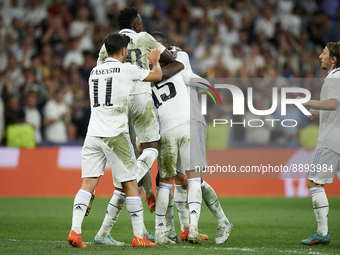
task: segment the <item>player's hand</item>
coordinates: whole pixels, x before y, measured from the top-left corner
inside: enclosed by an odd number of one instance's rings
[[[309,111],[311,114],[312,115],[308,115],[308,118],[312,120],[315,118],[318,118],[319,116],[319,111],[314,109],[310,109]]]
[[[299,96],[297,96],[296,99],[305,99],[303,97]],[[303,106],[306,106],[306,103],[302,103]],[[297,107],[296,104],[295,106]]]
[[[147,51],[145,52],[146,56],[151,63],[154,64],[155,64],[159,61],[160,57],[160,50],[158,49],[152,49],[149,54]]]
[[[177,55],[178,52],[181,51],[182,51],[182,49],[176,46],[171,46],[170,50],[169,50],[171,54],[172,54],[175,59],[176,59]]]

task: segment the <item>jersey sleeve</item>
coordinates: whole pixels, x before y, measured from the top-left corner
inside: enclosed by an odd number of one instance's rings
[[[103,44],[99,53],[99,55],[97,61],[97,66],[104,63],[104,62],[108,56],[106,51],[105,44]]]
[[[142,81],[149,75],[150,71],[142,68],[136,65],[131,65],[133,64],[128,63],[129,67],[129,75],[131,79],[135,81],[139,80]]]
[[[190,70],[182,70],[181,72],[182,78],[185,84],[189,86],[190,86],[190,77],[191,79],[192,71]]]
[[[165,47],[154,39],[150,34],[146,33],[145,32],[145,37],[144,37],[146,49],[149,51],[155,48],[159,49],[161,54],[162,53],[163,53],[165,49]]]
[[[340,103],[340,85],[339,87],[340,81],[340,77],[329,77],[331,78],[326,78],[327,85],[327,96],[329,99],[333,98],[338,100]]]
[[[177,54],[176,61],[181,62],[184,66],[184,70],[190,70],[192,72],[191,66],[190,63],[189,57],[187,53],[183,51],[181,51],[177,52]]]

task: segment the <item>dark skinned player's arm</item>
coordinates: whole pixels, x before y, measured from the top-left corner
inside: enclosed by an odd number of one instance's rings
[[[173,62],[168,64],[164,67],[162,67],[162,80],[165,80],[173,76],[178,73],[184,69],[184,65],[181,63],[177,61],[175,61]]]
[[[163,51],[163,52],[161,55],[160,62],[161,62],[165,63],[166,67],[167,68],[162,68],[163,76],[162,75],[162,80],[168,79],[179,72],[184,69],[184,65],[176,61],[173,55],[167,49]]]

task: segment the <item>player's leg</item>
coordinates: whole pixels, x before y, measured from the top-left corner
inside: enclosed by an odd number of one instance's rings
[[[188,197],[188,203],[190,215],[190,224],[188,236],[188,241],[194,243],[200,244],[203,242],[202,241],[198,232],[198,223],[200,215],[201,209],[202,196],[201,183],[201,176],[200,172],[191,171],[187,171],[188,181],[189,186]]]
[[[156,243],[161,244],[174,244],[175,242],[171,241],[165,234],[166,229],[165,226],[166,223],[165,216],[168,209],[169,202],[170,192],[172,192],[172,179],[176,174],[177,148],[176,137],[170,130],[162,134],[161,139],[159,146],[158,168],[159,172],[159,183],[158,190],[156,198],[156,207],[155,216],[156,220],[155,225],[155,233]]]
[[[217,196],[214,190],[208,183],[203,180],[202,181],[201,187],[202,189],[202,197],[205,203],[214,216],[218,222],[217,231],[215,238],[215,243],[218,244],[224,243],[229,237],[230,233],[233,229],[233,226],[229,219],[226,217],[224,212],[221,206]]]
[[[141,246],[140,243],[141,242],[143,243],[144,236],[143,233],[143,220],[144,222],[143,213],[143,208],[142,201],[139,196],[138,189],[137,181],[133,179],[133,181],[122,182],[123,189],[126,194],[126,206],[129,213],[130,213],[133,230],[134,235],[132,243],[133,246]]]
[[[146,227],[145,226],[144,221],[143,224],[143,234],[145,235],[148,240],[153,242],[155,241],[155,237],[154,236],[151,232],[147,231]],[[141,185],[143,184],[140,182],[138,182],[138,188],[139,196],[142,200],[142,195],[143,187]]]
[[[104,174],[104,170],[106,162],[105,156],[100,147],[96,138],[92,137],[86,137],[82,151],[82,184],[80,189],[76,195],[74,200],[72,222],[72,227],[69,233],[68,240],[69,244],[75,247],[86,248],[86,245],[83,243],[81,233],[81,228],[84,217],[91,198],[91,195],[94,191],[99,181],[100,176]]]
[[[330,237],[328,231],[328,217],[329,205],[327,197],[323,186],[327,183],[332,183],[333,181],[334,171],[339,168],[340,164],[340,155],[329,149],[321,147],[317,147],[314,152],[308,175],[308,187],[311,194],[313,207],[317,224],[317,230],[310,238],[302,240],[301,243],[309,245],[318,244],[326,244],[330,243]]]
[[[94,239],[94,243],[99,244],[106,244],[110,245],[121,246],[125,244],[124,242],[119,242],[112,238],[110,234],[112,228],[115,223],[116,222],[125,202],[126,196],[123,190],[119,188],[116,187],[113,195],[107,207],[107,209],[105,217],[101,227],[96,235]]]
[[[149,210],[152,214],[155,210],[155,196],[152,189],[151,178],[151,169],[149,169],[140,182],[142,182],[141,183],[146,195],[146,200],[144,201],[148,203]]]
[[[233,226],[229,219],[227,219],[221,206],[218,200],[218,198],[213,188],[209,184],[202,180],[201,186],[202,192],[202,197],[205,203],[214,216],[218,222],[217,231],[215,237],[215,243],[220,244],[226,241],[229,237],[230,233],[233,229]],[[190,145],[190,151],[191,169],[195,169],[194,173],[195,172],[202,171],[203,167],[207,167],[206,153],[206,149],[205,147],[207,131],[206,126],[202,123],[192,119],[190,123],[191,136]]]
[[[197,129],[197,125],[194,119],[188,122],[189,136],[189,147],[188,151],[190,152],[189,156],[188,154],[189,164],[186,169],[186,173],[188,178],[189,191],[188,192],[188,203],[190,215],[190,226],[188,236],[188,241],[195,243],[202,243],[198,231],[198,223],[200,215],[202,198],[201,181],[201,175],[200,168],[195,167],[198,165],[196,153],[201,153],[202,146],[201,141],[204,137],[200,137]]]
[[[173,211],[174,203],[174,196],[172,190],[169,194],[169,201],[168,206],[165,217],[166,225],[165,235],[170,239],[175,242],[178,243],[178,237],[177,237],[175,228]]]
[[[157,116],[152,102],[152,97],[147,93],[140,93],[142,94],[130,95],[129,99],[129,124],[132,142],[133,142],[135,153],[139,153],[135,145],[135,137],[137,137],[141,145],[141,154],[137,158],[138,176],[137,181],[141,180],[149,170],[154,162],[158,156],[158,142],[160,138],[159,131],[159,125],[157,120]]]
[[[143,235],[143,212],[142,201],[139,196],[138,190],[137,179],[136,179],[138,171],[132,145],[128,134],[123,133],[113,138],[103,138],[104,144],[108,146],[105,152],[107,159],[111,166],[113,178],[115,183],[121,183],[123,191],[126,195],[126,207],[130,214],[134,235],[132,245],[135,246],[148,246],[153,247],[154,245],[147,240]]]
[[[174,200],[177,208],[178,214],[180,221],[180,225],[181,229],[180,233],[180,237],[182,241],[187,241],[187,236],[189,232],[189,216],[188,195],[188,180],[186,175],[181,174],[177,174],[174,179],[175,187],[174,196]]]
[[[166,229],[166,220],[165,218],[168,207],[170,194],[172,191],[172,177],[167,177],[169,178],[160,178],[160,181],[156,198],[155,222],[155,242],[158,244],[173,244],[176,243],[172,241],[165,235]]]

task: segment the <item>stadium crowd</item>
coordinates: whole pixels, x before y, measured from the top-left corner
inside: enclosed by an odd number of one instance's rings
[[[340,41],[340,2],[336,0],[223,0],[127,0],[0,0],[0,130],[2,145],[6,145],[7,132],[13,125],[28,123],[34,128],[34,139],[37,144],[79,143],[84,139],[90,114],[90,108],[88,94],[88,79],[90,71],[96,64],[98,53],[103,43],[103,38],[110,32],[118,31],[117,16],[120,10],[127,6],[133,6],[142,14],[145,32],[160,31],[166,34],[171,44],[178,46],[189,54],[194,72],[205,78],[252,79],[254,107],[258,109],[270,109],[271,87],[294,86],[303,86],[311,92],[313,99],[318,99],[322,82],[316,78],[322,78],[325,74],[321,71],[318,57],[327,41]],[[286,119],[296,119],[300,125],[289,130],[278,127],[261,129],[262,134],[250,133],[258,131],[241,127],[232,130],[232,140],[240,141],[244,143],[298,145],[300,129],[308,126],[307,118],[295,107],[289,107]],[[210,120],[214,117],[230,119],[232,111],[231,93],[221,93],[223,107],[216,108],[206,116]],[[241,86],[245,93],[249,83],[245,82]],[[295,78],[306,78],[297,85]],[[245,118],[254,118],[248,114]]]

